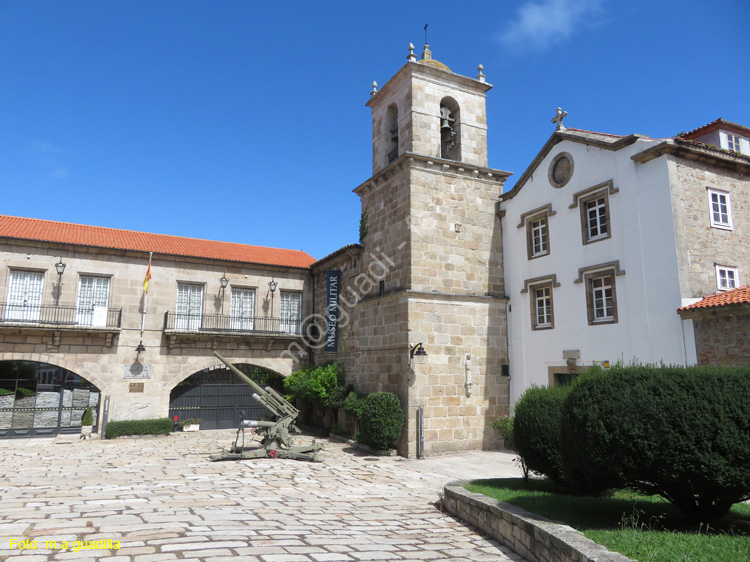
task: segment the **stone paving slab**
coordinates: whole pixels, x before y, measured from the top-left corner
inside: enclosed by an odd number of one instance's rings
[[[94,440],[82,441],[66,435],[51,439],[1,440],[2,473],[0,483],[0,561],[37,562],[108,560],[115,562],[156,562],[173,560],[211,562],[234,560],[257,562],[455,561],[522,562],[522,558],[435,507],[446,483],[454,480],[521,475],[508,452],[470,452],[457,456],[413,460],[396,457],[374,457],[343,443],[326,441],[318,463],[278,459],[210,463],[208,456],[229,446],[236,432],[222,430],[108,441]]]

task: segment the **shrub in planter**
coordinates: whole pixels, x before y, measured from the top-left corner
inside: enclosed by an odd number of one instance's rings
[[[88,407],[84,412],[82,416],[81,423],[82,426],[92,426],[93,424],[93,417],[92,408]]]
[[[525,466],[530,470],[544,475],[556,482],[565,484],[566,480],[563,470],[560,443],[560,434],[564,401],[572,385],[554,387],[530,387],[514,406],[513,440],[515,447]]]
[[[575,386],[565,404],[562,438],[565,470],[574,485],[588,484],[628,486],[650,494],[660,495],[678,507],[693,521],[713,522],[727,513],[732,504],[750,499],[750,394],[750,368],[735,369],[711,367],[668,367],[636,366],[614,368],[605,376],[586,380]]]
[[[403,408],[397,396],[388,392],[379,392],[367,395],[362,404],[359,417],[360,430],[358,434],[358,441],[378,449],[394,449],[401,436],[404,420]]]
[[[167,435],[171,433],[174,426],[174,421],[170,418],[159,418],[157,419],[118,421],[111,421],[107,424],[106,431],[106,438],[112,438],[125,435]]]

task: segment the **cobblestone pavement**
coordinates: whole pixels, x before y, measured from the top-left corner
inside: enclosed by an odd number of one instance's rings
[[[422,461],[368,456],[344,443],[325,441],[320,464],[280,459],[231,462],[210,462],[207,456],[229,446],[235,432],[221,430],[109,441],[81,441],[65,435],[54,439],[1,440],[2,470],[0,482],[0,559],[24,562],[73,560],[82,562],[106,558],[110,562],[153,562],[170,560],[275,562],[404,561],[519,561],[523,559],[435,507],[444,483],[459,478],[518,475],[506,452],[476,452]],[[19,541],[28,541],[25,549],[19,549]]]

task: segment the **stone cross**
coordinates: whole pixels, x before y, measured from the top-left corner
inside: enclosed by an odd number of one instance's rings
[[[551,123],[557,123],[556,130],[565,130],[565,126],[563,124],[563,119],[567,116],[568,112],[562,110],[559,106],[556,110],[556,116],[551,119]]]

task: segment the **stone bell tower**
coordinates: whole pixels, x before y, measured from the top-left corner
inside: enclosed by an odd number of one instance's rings
[[[398,450],[412,458],[423,451],[427,455],[496,446],[497,441],[489,422],[508,411],[506,302],[503,275],[501,230],[496,208],[508,172],[487,168],[486,92],[493,87],[485,81],[481,64],[476,79],[460,75],[433,58],[427,44],[419,61],[411,44],[406,63],[379,91],[375,83],[368,104],[372,111],[373,176],[354,190],[361,198],[363,255],[387,265],[387,273],[356,306],[356,360],[353,366],[359,388],[368,392],[383,390],[398,393],[407,414],[407,427]],[[417,352],[420,342],[426,355]]]

